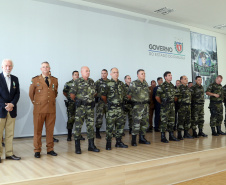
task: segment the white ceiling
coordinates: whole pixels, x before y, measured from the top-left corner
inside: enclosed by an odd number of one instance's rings
[[[226,24],[226,0],[80,0],[83,2],[89,2],[99,4],[116,8],[133,12],[154,17],[171,21],[209,30],[214,31],[220,33],[226,34],[226,28],[220,30],[212,27],[217,25]],[[175,11],[167,15],[163,15],[154,13],[154,11],[164,7],[171,8],[175,10]],[[77,3],[79,0],[60,0],[65,1],[72,3]]]

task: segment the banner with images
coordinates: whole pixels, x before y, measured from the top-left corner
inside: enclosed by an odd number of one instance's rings
[[[191,32],[191,56],[192,74],[192,78],[193,84],[195,81],[195,77],[197,76],[201,76],[202,78],[202,84],[205,92],[207,88],[211,83],[213,83],[218,74],[217,50],[216,37],[201,34],[197,33]],[[205,95],[205,99],[209,97]]]

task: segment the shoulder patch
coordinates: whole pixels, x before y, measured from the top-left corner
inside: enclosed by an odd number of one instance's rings
[[[58,79],[56,77],[52,76],[50,77],[52,77],[56,79]]]

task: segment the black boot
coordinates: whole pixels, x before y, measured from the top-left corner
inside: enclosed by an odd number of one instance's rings
[[[68,134],[67,141],[72,141],[71,136],[72,138],[72,129],[68,129]]]
[[[183,140],[182,133],[181,131],[178,131],[178,137],[176,137],[180,140]]]
[[[144,135],[139,134],[139,143],[142,144],[150,144],[150,142],[146,140]]]
[[[184,138],[193,139],[194,139],[188,132],[188,130],[184,130]]]
[[[170,142],[166,139],[165,135],[165,132],[161,132],[161,142],[165,143],[169,143]]]
[[[107,140],[106,146],[106,150],[111,150],[111,140]]]
[[[209,136],[207,135],[204,133],[203,132],[203,131],[204,130],[200,129],[199,130],[198,136],[207,137]]]
[[[169,132],[169,140],[172,141],[180,141],[180,139],[178,139],[175,137],[173,132]]]
[[[96,138],[101,139],[100,130],[100,128],[96,128]]]
[[[132,128],[129,128],[129,134],[133,133],[132,132]]]
[[[83,140],[85,140],[85,138],[81,135],[80,134],[80,139]]]
[[[222,126],[217,126],[217,134],[222,135],[226,135],[226,133],[222,132],[221,127]]]
[[[198,133],[197,135],[196,129],[192,129],[193,131],[193,137],[195,138],[199,138]]]
[[[75,140],[75,153],[77,154],[81,154],[80,141],[81,140]]]
[[[136,140],[136,136],[138,135],[132,135],[132,139],[131,144],[133,146],[137,146]]]
[[[213,137],[214,136],[219,136],[215,130],[215,127],[211,127]]]
[[[88,151],[99,152],[100,150],[96,148],[96,146],[94,144],[94,138],[90,139],[88,139],[89,144],[88,149]]]
[[[121,138],[116,138],[116,142],[115,147],[124,148],[128,148],[128,145],[125,145],[121,140]]]

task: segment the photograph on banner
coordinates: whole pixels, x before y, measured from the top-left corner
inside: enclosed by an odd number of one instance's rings
[[[204,91],[206,91],[207,87],[212,83],[214,82],[218,74],[217,50],[216,37],[201,34],[197,33],[191,32],[191,56],[192,74],[192,78],[193,84],[195,81],[195,77],[197,76],[201,76],[202,78],[202,84],[204,88]],[[208,97],[206,94],[205,96],[206,100]]]

